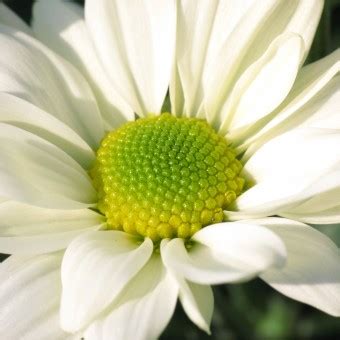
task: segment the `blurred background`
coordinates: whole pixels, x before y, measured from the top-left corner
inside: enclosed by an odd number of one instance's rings
[[[181,339],[186,340],[239,340],[266,339],[270,340],[309,339],[340,339],[340,319],[329,316],[311,307],[296,302],[281,295],[257,278],[249,283],[218,286],[214,286],[215,304],[215,309],[212,322],[212,336],[207,335],[190,322],[178,304],[175,314],[166,330],[161,337],[161,340]],[[306,64],[321,58],[340,46],[340,0],[325,0],[325,8],[311,51]],[[31,19],[32,0],[4,0],[6,4],[28,23]],[[340,247],[340,229],[333,226],[327,226],[320,229],[331,237]],[[84,1],[76,1],[83,5]]]

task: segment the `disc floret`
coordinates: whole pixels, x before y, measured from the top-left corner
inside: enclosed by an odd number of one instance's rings
[[[236,199],[243,189],[244,181],[240,174],[242,165],[223,136],[218,135],[206,121],[194,118],[177,118],[167,113],[156,117],[150,117],[127,123],[120,128],[107,134],[97,152],[97,158],[91,174],[99,196],[98,208],[107,218],[107,224],[109,228],[151,238],[154,242],[164,238],[189,238],[204,226],[223,221],[224,217],[223,210]]]

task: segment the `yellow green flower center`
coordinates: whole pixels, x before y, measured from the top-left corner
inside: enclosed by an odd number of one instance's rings
[[[240,175],[242,164],[235,158],[235,153],[224,138],[216,133],[206,121],[193,118],[177,118],[166,113],[156,117],[143,118],[126,124],[120,128],[107,134],[103,140],[97,154],[97,158],[91,174],[99,196],[98,209],[107,217],[107,224],[110,229],[123,230],[128,233],[149,237],[156,242],[161,239],[178,237],[187,239],[204,226],[223,221],[224,217],[223,211],[242,191],[244,180]]]

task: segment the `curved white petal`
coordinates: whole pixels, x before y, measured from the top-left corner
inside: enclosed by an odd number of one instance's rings
[[[291,131],[272,140],[261,148],[258,152],[251,157],[244,167],[244,171],[250,174],[252,178],[257,183],[271,179],[286,178],[287,181],[291,179],[297,178],[303,181],[310,181],[310,179],[318,178],[322,174],[329,170],[340,161],[340,150],[333,150],[335,145],[338,145],[340,134],[339,130],[304,128]],[[301,169],[302,165],[305,168]]]
[[[323,224],[340,223],[339,206],[340,184],[340,175],[339,162],[336,162],[331,168],[320,173],[319,177],[311,179],[307,177],[303,180],[292,177],[281,181],[277,179],[267,181],[257,184],[242,195],[236,202],[236,206],[231,207],[235,211],[228,211],[226,214],[230,220],[241,220],[247,218],[255,218],[276,215],[298,220],[306,223]],[[301,171],[306,170],[302,167]],[[331,152],[330,149],[325,152]],[[333,145],[337,145],[337,141]]]
[[[214,298],[212,288],[208,285],[202,285],[192,282],[188,281],[175,271],[168,267],[168,269],[171,274],[177,282],[179,286],[179,298],[181,302],[183,308],[185,312],[192,322],[196,324],[199,328],[210,334],[210,326],[212,318],[214,306]],[[161,253],[163,256],[163,249],[170,240],[163,240],[161,244]]]
[[[336,224],[340,222],[340,204],[331,208],[321,210],[305,212],[300,212],[298,206],[296,209],[292,209],[286,212],[279,214],[282,216],[290,219],[299,221],[312,224],[318,224],[323,225],[332,224]]]
[[[151,239],[146,239],[140,246],[137,238],[122,232],[116,231],[98,231],[96,232],[89,232],[75,239],[67,249],[64,258],[62,266],[62,280],[63,288],[61,306],[61,323],[64,330],[71,332],[78,331],[89,324],[96,317],[109,306],[131,280],[141,269],[149,259],[153,250],[153,245]]]
[[[249,160],[245,165],[244,172],[249,175],[255,184],[236,199],[235,209],[242,214],[246,213],[252,215],[273,215],[287,211],[302,201],[338,188],[339,184],[340,149],[336,147],[340,142],[340,130],[305,128],[300,128],[286,133],[271,140],[260,148]]]
[[[265,0],[261,1],[254,1],[242,16],[225,42],[216,55],[213,61],[213,65],[207,73],[210,74],[203,81],[203,90],[205,94],[205,107],[208,117],[214,118],[220,111],[230,92],[235,83],[247,68],[262,56],[272,41],[281,34],[289,32],[301,35],[304,41],[306,47],[300,61],[300,66],[308,52],[311,43],[322,11],[323,5],[323,0],[294,0],[288,2],[284,0]]]
[[[178,287],[176,281],[168,274],[163,265],[159,255],[154,254],[145,266],[131,281],[118,298],[116,302],[110,307],[111,311],[107,311],[102,318],[94,322],[85,333],[85,338],[91,339],[104,340],[112,338],[116,340],[142,340],[157,339],[165,328],[169,321],[175,309],[178,293]]]
[[[338,227],[337,229],[338,224],[327,224],[329,225],[323,224],[314,224],[313,227],[328,237],[339,247],[340,245],[340,235]],[[339,206],[338,208],[338,213],[339,211]]]
[[[285,29],[286,32],[295,32],[301,35],[304,41],[305,45],[305,51],[303,61],[306,59],[309,52],[314,39],[315,33],[317,29],[321,16],[324,6],[325,0],[297,0],[293,2],[295,2],[295,6],[294,12],[290,19],[290,20]]]
[[[6,26],[0,25],[0,42],[2,49],[0,56],[0,91],[10,93],[28,101],[51,114],[68,125],[82,137],[92,148],[96,149],[104,134],[102,119],[90,87],[78,71],[65,61],[31,37]]]
[[[77,209],[93,205],[96,201],[96,193],[89,177],[82,167],[69,156],[57,147],[31,133],[10,125],[0,123],[0,197],[29,204],[56,209]]]
[[[239,220],[277,215],[290,218],[309,223],[339,223],[339,212],[337,209],[339,201],[340,189],[340,169],[325,171],[309,185],[305,183],[294,183],[281,182],[276,180],[272,181],[266,181],[256,185],[243,194],[241,204],[247,204],[247,208],[224,212],[229,220]],[[253,204],[254,199],[258,201],[259,205]]]
[[[170,270],[179,275],[193,282],[204,284],[215,284],[245,280],[255,276],[264,270],[272,266],[279,267],[283,265],[285,260],[285,251],[283,243],[276,235],[262,227],[255,224],[248,225],[230,222],[212,225],[205,228],[195,234],[192,239],[195,243],[192,247],[187,250],[182,239],[173,239],[163,246],[162,251],[163,261]]]
[[[18,16],[7,6],[1,2],[0,5],[0,23],[11,27],[20,31],[22,31],[26,33],[26,34],[33,35],[33,33],[30,27]]]
[[[1,339],[11,340],[62,339],[68,339],[68,335],[60,329],[59,318],[59,307],[61,290],[60,273],[60,265],[62,257],[61,253],[56,254],[42,255],[34,257],[26,256],[12,256],[0,264],[0,335]]]
[[[90,84],[94,92],[103,116],[110,129],[118,126],[127,120],[134,120],[134,115],[133,110],[124,102],[111,82],[99,60],[84,20],[84,15],[82,7],[75,3],[59,0],[44,1],[35,2],[33,10],[33,21],[32,25],[37,37],[53,50],[78,67],[86,77]]]
[[[218,51],[222,46],[243,14],[254,0],[226,0],[216,1],[204,0],[200,1],[194,0],[185,0],[177,2],[177,26],[176,49],[176,66],[171,82],[170,91],[173,113],[179,115],[183,114],[187,116],[196,116],[203,102],[204,95],[202,85],[202,79],[206,77],[209,70],[212,67]],[[186,100],[181,100],[182,95]]]
[[[269,122],[261,129],[256,133],[250,136],[239,148],[241,151],[247,149],[244,159],[248,159],[258,148],[272,138],[299,126],[309,126],[335,128],[339,127],[339,121],[337,118],[337,104],[339,96],[339,77],[335,76],[340,72],[340,48],[331,54],[318,61],[303,67],[299,73],[291,91],[281,106],[268,117]]]
[[[265,226],[277,234],[284,242],[287,249],[287,263],[283,268],[277,269],[273,268],[262,274],[261,278],[283,294],[288,296],[296,300],[309,304],[325,312],[335,316],[340,316],[340,255],[338,247],[327,237],[313,228],[303,224],[289,220],[275,218],[256,221],[260,224]]]
[[[0,122],[4,122],[8,124],[13,125],[32,133],[54,144],[64,151],[74,159],[86,169],[88,169],[92,164],[95,158],[94,152],[84,140],[68,126],[48,113],[27,102],[22,99],[6,93],[0,93],[0,100],[1,104],[0,111]]]
[[[0,252],[8,254],[36,254],[50,252],[66,248],[69,243],[80,234],[90,230],[95,230],[100,228],[105,222],[104,217],[88,209],[78,210],[56,210],[44,209],[9,201],[0,204]]]
[[[146,2],[135,0],[130,1],[108,0],[88,0],[85,5],[85,18],[101,61],[112,82],[123,99],[131,105],[134,111],[141,116],[151,113],[159,113],[161,109],[168,87],[173,63],[176,28],[176,13],[174,0],[151,0]]]
[[[180,286],[179,297],[182,305],[185,312],[193,323],[194,323],[200,328],[209,334],[210,334],[210,326],[213,313],[214,305],[214,299],[213,292],[210,286],[206,285],[202,285],[191,282],[184,279],[176,279]]]
[[[179,74],[178,68],[175,64],[174,66],[174,70],[171,79],[169,89],[169,96],[171,107],[171,113],[175,116],[180,116],[183,114],[184,108],[183,110],[184,104],[184,97],[183,90],[180,77]]]
[[[225,133],[228,131],[229,138],[234,141],[238,131],[249,127],[273,111],[284,100],[291,88],[296,78],[304,51],[304,44],[302,39],[298,34],[287,33],[280,36],[272,42],[265,53],[245,71],[237,82],[228,100],[225,104],[218,116],[217,126],[220,126],[220,131]],[[228,121],[224,118],[228,116]]]
[[[314,222],[307,222],[310,223],[340,223],[339,212],[340,178],[340,169],[339,169],[326,173],[314,183],[311,187],[307,189],[298,196],[298,200],[296,199],[296,203],[287,207],[280,212],[280,216],[295,216],[295,219],[305,222],[314,217]],[[326,216],[328,212],[330,215]]]

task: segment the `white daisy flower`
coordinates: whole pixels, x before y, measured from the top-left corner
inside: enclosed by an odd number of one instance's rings
[[[339,51],[307,66],[302,66],[309,50],[323,7],[322,0],[180,0],[86,0],[85,19],[81,7],[70,2],[46,0],[37,2],[34,8],[33,32],[1,3],[0,8],[0,101],[0,198],[0,252],[12,254],[0,267],[0,339],[153,339],[159,336],[171,319],[178,297],[189,319],[208,333],[213,309],[213,295],[210,285],[243,281],[258,276],[281,293],[335,316],[340,316],[340,271],[339,250],[331,240],[305,223],[327,224],[340,222],[340,180]],[[171,114],[162,113],[168,89],[170,94]]]

